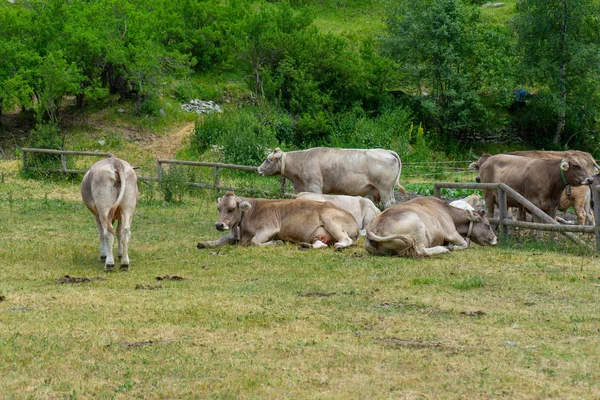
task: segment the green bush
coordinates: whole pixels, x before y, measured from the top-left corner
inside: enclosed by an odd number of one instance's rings
[[[188,181],[188,176],[185,168],[176,165],[172,165],[167,169],[163,170],[161,178],[159,181],[158,186],[166,202],[172,202],[177,203],[182,201],[183,197],[187,190],[186,184]]]
[[[223,161],[236,164],[249,165],[259,165],[264,159],[269,149],[277,146],[277,141],[273,127],[261,121],[255,109],[246,109],[224,114],[208,114],[203,121],[198,121],[191,143],[192,148],[200,154],[204,152],[214,145],[222,147]]]

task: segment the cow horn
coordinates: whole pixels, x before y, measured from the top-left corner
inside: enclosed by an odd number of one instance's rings
[[[468,210],[468,209],[464,211],[466,211],[467,217],[469,221],[478,222],[481,220],[481,216],[477,215],[471,210]]]
[[[561,170],[566,171],[569,169],[569,164],[564,158],[561,162],[560,166]]]

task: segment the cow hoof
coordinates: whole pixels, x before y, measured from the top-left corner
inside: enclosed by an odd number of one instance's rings
[[[197,247],[198,249],[202,249],[206,248],[206,246],[203,242],[199,242],[198,244],[197,242]]]
[[[300,244],[299,242],[298,249],[300,250],[304,250],[311,249],[313,245],[307,242],[301,242]]]
[[[281,240],[275,240],[274,243],[274,245],[279,246],[283,246],[284,244],[285,243]]]
[[[107,256],[101,256],[99,257],[99,261],[100,261],[104,263],[106,260]]]
[[[121,265],[120,267],[120,271],[124,271],[125,272],[129,271],[129,265]]]
[[[114,269],[114,264],[106,264],[104,269],[106,273],[107,272],[112,272]]]

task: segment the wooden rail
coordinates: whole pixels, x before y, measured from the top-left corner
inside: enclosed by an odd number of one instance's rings
[[[84,173],[88,170],[67,169],[67,155],[78,155],[89,156],[104,157],[108,158],[113,155],[110,153],[93,152],[83,151],[69,151],[49,149],[27,148],[22,148],[22,170],[44,170],[50,172],[60,172],[64,176],[68,173]],[[45,168],[30,166],[27,165],[27,153],[59,154],[61,159],[61,168]]]
[[[220,169],[229,169],[256,172],[259,167],[212,162],[206,162],[188,161],[164,159],[157,159],[156,166],[158,180],[161,180],[163,175],[163,168],[162,164],[166,164],[183,165],[205,167],[209,167],[213,168],[214,174],[214,180],[213,184],[208,184],[192,182],[187,182],[186,185],[190,186],[220,190],[224,189],[233,191],[239,189],[234,187],[222,185],[220,181]],[[280,189],[283,196],[292,196],[293,194],[285,192],[286,180],[285,176],[280,178]]]
[[[508,236],[508,226],[513,226],[537,230],[558,232],[565,236],[576,244],[588,247],[586,243],[571,232],[596,233],[596,250],[600,251],[600,214],[600,207],[594,207],[595,218],[595,226],[573,225],[562,225],[541,210],[527,199],[510,187],[502,183],[474,183],[452,182],[442,182],[434,184],[434,195],[439,198],[441,193],[441,188],[483,189],[484,190],[497,190],[498,194],[497,198],[498,202],[499,218],[496,220],[489,219],[491,223],[497,221],[500,236]],[[523,206],[533,215],[546,223],[536,223],[521,221],[516,221],[507,218],[508,213],[506,198],[507,194]],[[594,204],[600,204],[600,177],[596,176],[592,192]]]

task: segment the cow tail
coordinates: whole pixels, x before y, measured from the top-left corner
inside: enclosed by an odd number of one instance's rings
[[[407,243],[408,243],[412,244],[413,240],[405,235],[398,234],[386,236],[379,236],[375,234],[371,231],[367,230],[366,234],[370,241],[371,240],[377,242],[385,242],[393,240],[401,240]]]
[[[117,158],[114,158],[113,163],[117,177],[117,181],[120,181],[119,193],[116,201],[109,211],[107,219],[107,225],[108,229],[111,233],[115,234],[112,226],[112,222],[115,214],[124,196],[126,188],[126,180],[127,178],[124,165],[123,165],[122,161]]]
[[[389,150],[392,155],[397,159],[398,163],[398,172],[395,180],[395,184],[398,188],[399,192],[400,192],[405,195],[408,195],[408,191],[399,183],[400,176],[401,174],[402,164],[401,160],[399,156],[395,151]]]

